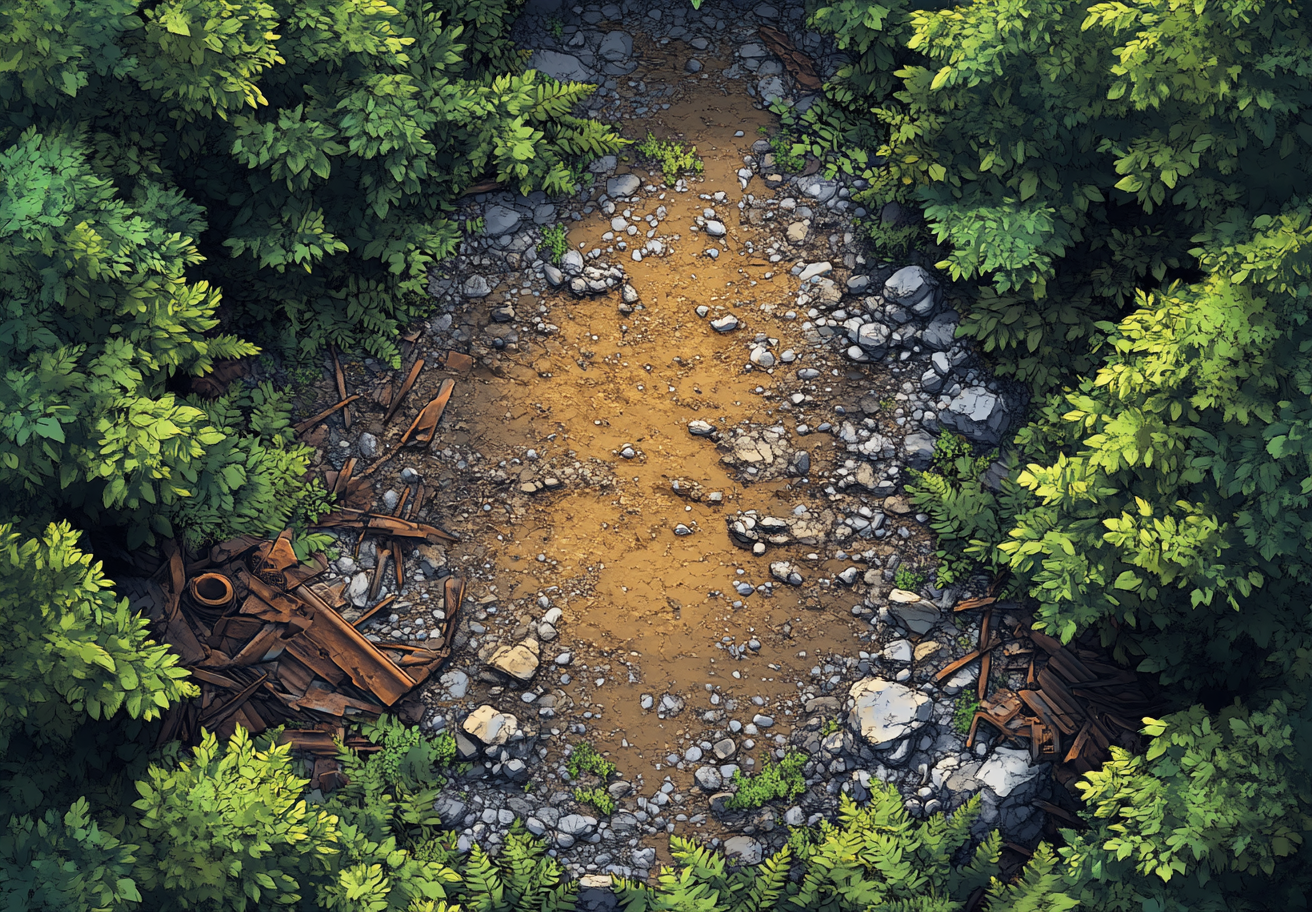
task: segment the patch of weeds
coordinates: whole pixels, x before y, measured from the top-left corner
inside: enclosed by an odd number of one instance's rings
[[[615,799],[605,790],[599,787],[588,789],[576,787],[572,794],[577,802],[591,804],[602,816],[610,816],[614,811],[616,807]]]
[[[465,220],[463,224],[464,231],[467,236],[472,236],[483,231],[485,226],[485,218],[481,216],[479,217]]]
[[[924,575],[915,572],[906,567],[899,567],[896,572],[894,582],[896,588],[902,589],[913,592],[918,592],[925,581]]]
[[[959,646],[966,649],[970,648],[971,644],[970,637],[963,635],[956,638],[956,641]]]
[[[785,132],[781,132],[768,139],[775,157],[775,166],[786,172],[797,172],[802,170],[806,163],[804,155],[794,154],[794,144],[792,136]]]
[[[563,23],[558,16],[553,16],[547,21],[547,29],[551,35],[558,39],[563,38]]]
[[[879,405],[880,409],[890,411],[896,408],[897,403],[895,398],[887,398],[879,401]]]
[[[435,764],[441,766],[450,766],[456,758],[456,739],[452,732],[445,730],[436,736],[433,742],[436,751]]]
[[[567,759],[566,766],[571,778],[578,779],[585,772],[593,773],[604,780],[616,772],[615,764],[603,758],[588,741],[578,743]]]
[[[974,715],[979,709],[980,704],[976,692],[963,692],[959,698],[953,714],[952,725],[955,730],[963,736],[968,735]]]
[[[836,717],[831,717],[826,719],[820,731],[822,737],[826,737],[831,734],[838,732],[841,728],[841,724]]]
[[[761,807],[765,802],[778,798],[790,799],[805,792],[806,784],[802,770],[808,758],[806,754],[799,751],[789,751],[776,767],[767,757],[761,771],[754,775],[744,775],[741,770],[735,772],[732,780],[737,789],[736,794],[725,803],[727,809],[753,809]]]
[[[689,170],[700,174],[703,170],[703,163],[697,155],[695,146],[687,147],[682,143],[672,141],[662,142],[656,139],[650,130],[645,141],[635,148],[639,154],[660,164],[666,185],[673,185],[681,173]]]
[[[542,239],[537,249],[540,253],[546,247],[550,252],[550,261],[557,266],[569,248],[566,226],[559,223],[555,226],[543,230]]]

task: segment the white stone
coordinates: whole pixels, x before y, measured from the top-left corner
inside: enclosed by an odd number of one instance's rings
[[[862,736],[876,749],[885,749],[917,732],[932,719],[933,703],[927,695],[901,684],[881,678],[873,677],[858,682],[850,687],[849,694],[856,702],[849,719]]]

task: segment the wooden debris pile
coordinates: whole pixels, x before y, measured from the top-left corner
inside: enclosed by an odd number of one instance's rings
[[[329,585],[317,579],[328,567],[321,553],[304,563],[295,558],[289,529],[272,542],[245,536],[214,546],[207,555],[186,565],[178,548],[170,543],[168,559],[157,574],[166,597],[152,617],[161,636],[201,686],[201,698],[174,707],[167,713],[159,741],[199,742],[201,728],[229,737],[238,723],[254,734],[286,722],[319,733],[336,731],[345,717],[376,716],[389,709],[410,722],[418,722],[424,707],[408,694],[440,668],[449,655],[465,587],[462,580],[448,576],[444,588],[445,629],[441,644],[429,647],[398,643],[373,643],[356,629],[390,601],[385,600],[352,622],[343,617],[345,579]],[[433,528],[384,516],[387,534],[423,537]],[[367,529],[376,521],[372,513],[359,520]],[[297,731],[295,738],[327,738]]]
[[[1154,715],[1165,708],[1157,698],[1149,696],[1135,672],[1106,663],[1098,652],[1075,646],[1066,646],[1054,638],[1030,628],[1033,618],[1007,614],[1004,620],[1011,636],[1005,643],[991,627],[996,599],[990,596],[958,603],[955,612],[983,607],[978,648],[941,670],[934,679],[940,683],[973,661],[981,661],[977,693],[980,701],[966,743],[972,747],[981,723],[991,727],[1014,746],[1027,747],[1035,763],[1043,757],[1058,764],[1053,776],[1068,787],[1081,775],[1100,766],[1110,758],[1111,745],[1138,750],[1142,717]],[[1026,681],[1016,692],[1003,687],[989,693],[989,676],[995,654],[1008,672],[1025,670]]]

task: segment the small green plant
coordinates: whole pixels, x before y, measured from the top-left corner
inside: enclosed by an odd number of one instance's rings
[[[894,585],[898,588],[914,592],[918,591],[925,581],[924,575],[915,572],[906,567],[899,567],[896,572],[895,576]]]
[[[821,731],[821,736],[826,736],[838,732],[842,726],[836,717],[830,717],[824,721]]]
[[[963,692],[958,699],[954,712],[952,723],[953,728],[963,736],[968,734],[975,714],[978,710],[980,705],[977,695],[973,692]]]
[[[448,766],[452,764],[456,756],[456,741],[454,736],[449,730],[444,730],[436,736],[433,742],[435,751],[434,761],[435,765]]]
[[[880,409],[890,411],[894,409],[897,403],[895,398],[886,398],[879,401],[879,405]],[[939,438],[941,441],[942,437]]]
[[[559,40],[563,35],[563,22],[556,16],[552,16],[548,21],[547,26],[549,33]]]
[[[775,157],[775,165],[783,171],[793,172],[800,171],[805,165],[805,156],[794,153],[794,143],[791,135],[786,132],[781,132],[768,139]]]
[[[609,816],[614,813],[616,806],[615,800],[605,789],[598,787],[587,789],[576,787],[573,791],[573,796],[578,802],[591,804],[602,816]]]
[[[472,236],[481,232],[485,226],[485,218],[479,217],[465,220],[463,224],[464,231],[467,236]]]
[[[568,251],[569,247],[567,236],[567,230],[564,225],[559,223],[551,228],[544,229],[542,240],[537,249],[541,252],[545,247],[550,253],[550,259],[553,264],[559,264],[564,254]]]
[[[566,767],[572,779],[579,779],[584,772],[592,773],[604,780],[616,772],[616,765],[602,757],[589,742],[584,741],[575,746],[566,762]]]
[[[809,827],[802,826],[800,827],[789,827],[789,835],[787,844],[791,849],[794,856],[800,859],[806,859],[812,847],[818,844],[819,840],[814,830]]]
[[[752,809],[761,807],[767,801],[778,798],[792,798],[805,792],[806,784],[802,770],[808,758],[806,754],[799,751],[791,751],[775,766],[767,757],[761,771],[754,775],[744,775],[740,770],[735,772],[732,780],[737,789],[736,794],[725,803],[727,809]]]
[[[655,138],[652,132],[648,131],[646,140],[635,148],[640,154],[659,163],[662,169],[665,183],[671,185],[675,183],[682,172],[689,170],[699,174],[703,171],[703,164],[696,154],[696,147],[685,148],[683,143],[670,141],[662,143]]]

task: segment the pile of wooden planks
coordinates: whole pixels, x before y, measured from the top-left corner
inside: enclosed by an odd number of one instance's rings
[[[201,686],[201,698],[174,707],[167,713],[159,743],[175,739],[197,744],[203,729],[228,737],[238,724],[254,733],[288,722],[328,732],[349,716],[377,716],[387,709],[415,723],[424,709],[409,693],[440,668],[449,655],[465,587],[463,580],[448,576],[443,589],[444,633],[441,643],[430,646],[371,642],[356,629],[387,603],[387,599],[352,622],[343,617],[345,580],[329,585],[316,580],[328,567],[321,553],[304,563],[295,558],[289,529],[272,541],[243,536],[214,546],[207,555],[187,565],[175,543],[166,544],[167,560],[156,575],[167,596],[151,617],[162,641],[167,643]],[[387,534],[424,533],[429,527],[388,518],[405,527]]]
[[[1054,776],[1066,786],[1111,758],[1109,748],[1114,744],[1131,749],[1138,748],[1141,719],[1164,710],[1161,700],[1149,696],[1135,672],[1107,663],[1093,650],[1063,645],[1059,640],[1030,628],[1033,619],[1010,613],[1003,618],[1011,636],[1005,642],[991,630],[992,616],[996,600],[991,596],[957,604],[956,611],[984,608],[978,648],[940,671],[935,680],[942,681],[976,658],[982,662],[978,684],[979,710],[975,713],[966,744],[972,747],[981,723],[996,729],[1002,739],[1028,749],[1034,762],[1046,757],[1060,765]],[[995,653],[1010,671],[1026,670],[1026,682],[1016,691],[1001,687],[989,693],[989,673]]]

